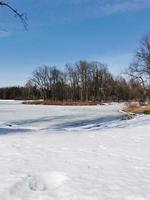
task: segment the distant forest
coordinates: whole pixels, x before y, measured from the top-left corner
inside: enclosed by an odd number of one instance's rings
[[[141,44],[136,53],[134,60],[130,65],[123,74],[127,76],[118,76],[116,77],[111,73],[106,65],[99,62],[90,62],[81,60],[73,64],[66,64],[62,71],[56,66],[48,66],[38,67],[32,74],[31,78],[27,82],[24,87],[18,87],[0,88],[0,99],[15,99],[34,100],[41,99],[55,101],[77,101],[86,102],[90,101],[94,102],[119,101],[137,100],[142,101],[148,100],[150,95],[150,33],[142,38]],[[127,77],[126,79],[123,77]]]
[[[33,100],[40,99],[58,101],[96,101],[100,102],[107,101],[126,101],[130,99],[137,99],[143,101],[146,97],[143,88],[138,80],[132,78],[127,82],[122,76],[114,77],[109,71],[107,66],[98,62],[80,61],[74,64],[67,64],[64,71],[60,70],[55,66],[45,66],[37,68],[33,73],[31,78],[24,87],[16,87],[0,88],[0,99],[16,99]]]

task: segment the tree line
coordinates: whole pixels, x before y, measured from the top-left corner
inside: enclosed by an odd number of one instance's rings
[[[0,88],[0,99],[29,99],[33,100],[40,99],[56,101],[80,101],[84,102],[91,101],[95,102],[118,101],[126,101],[130,99],[137,99],[142,101],[146,98],[145,95],[144,90],[139,81],[135,79],[131,79],[128,81],[124,78],[120,76],[116,77],[109,71],[107,65],[97,62],[80,61],[73,64],[66,64],[65,69],[61,70],[55,66],[45,66],[37,68],[33,73],[31,78],[29,79],[24,87],[16,87]]]
[[[77,101],[86,102],[90,101],[95,102],[118,101],[122,101],[135,100],[144,101],[149,99],[150,93],[150,34],[146,34],[148,35],[144,36],[136,53],[133,61],[128,68],[124,71],[124,75],[128,76],[126,79],[125,76],[119,76],[115,77],[109,70],[107,65],[99,62],[89,62],[85,60],[81,60],[77,62],[72,64],[68,63],[61,69],[56,66],[45,66],[39,67],[33,71],[31,78],[27,82],[24,87],[20,87],[0,88],[0,99],[32,99],[30,100],[40,99],[56,101]]]
[[[126,101],[130,99],[138,99],[142,101],[146,98],[144,95],[144,91],[139,81],[134,79],[131,79],[128,81],[124,78],[120,76],[116,77],[111,73],[106,65],[99,62],[89,62],[81,60],[82,61],[77,62],[73,64],[66,64],[64,70],[60,70],[57,66],[45,66],[37,68],[33,73],[31,79],[27,82],[26,87],[28,91],[28,99],[32,99],[36,97],[35,92],[33,94],[33,90],[38,91],[38,95],[44,100],[63,101],[95,101],[99,102],[108,101]]]
[[[29,98],[29,88],[25,87],[13,86],[15,87],[6,87],[0,88],[0,99],[9,99],[20,100],[24,100],[25,98],[25,100]],[[36,89],[32,88],[32,99],[37,99],[40,97],[40,93],[39,95],[38,92]],[[30,94],[30,99],[31,97],[31,92]]]

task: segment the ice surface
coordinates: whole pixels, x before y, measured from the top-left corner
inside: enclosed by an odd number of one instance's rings
[[[23,105],[17,101],[0,101],[0,181],[0,200],[96,200],[150,200],[150,143],[150,116],[139,116],[129,121],[120,121],[121,114],[118,111],[122,108],[123,104],[117,104],[102,106],[71,107],[55,106],[39,106]]]
[[[118,112],[122,105],[122,104],[119,105],[117,104],[101,106],[54,106],[28,105],[24,105],[19,101],[0,101],[0,128],[3,124],[10,127],[10,126],[18,128],[23,128],[23,129],[27,128],[50,129],[48,130],[55,129],[60,130],[68,128],[77,128],[86,127],[84,128],[99,127],[103,123],[107,123],[118,119],[119,120],[122,114]],[[0,133],[4,131],[0,129]]]

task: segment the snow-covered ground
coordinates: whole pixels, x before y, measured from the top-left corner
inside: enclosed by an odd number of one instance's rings
[[[150,200],[150,116],[140,116],[128,121],[121,121],[121,115],[119,112],[123,105],[117,104],[102,106],[77,106],[73,107],[69,106],[43,106],[23,105],[18,101],[0,101],[0,200]]]

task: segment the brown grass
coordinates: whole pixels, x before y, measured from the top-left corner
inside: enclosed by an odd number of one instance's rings
[[[66,106],[64,105],[69,106],[73,106],[71,105],[76,106],[84,106],[93,105],[97,105],[97,102],[89,101],[83,101],[85,102],[81,101],[60,101],[44,100],[35,100],[31,101],[26,101],[22,103],[24,104],[39,105],[59,105]]]
[[[146,105],[148,106],[133,107],[127,107],[123,109],[123,111],[129,113],[142,114],[150,114],[150,105]]]

